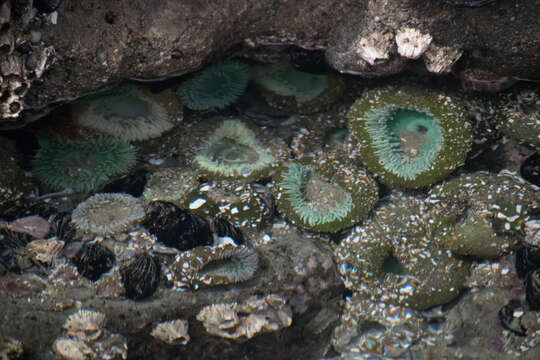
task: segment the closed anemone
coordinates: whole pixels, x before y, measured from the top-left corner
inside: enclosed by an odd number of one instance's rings
[[[95,190],[109,180],[110,177],[126,172],[135,164],[136,158],[133,149],[123,141],[107,137],[101,137],[88,140],[58,140],[43,146],[39,149],[33,161],[33,173],[40,181],[54,189],[70,188],[76,191],[82,191],[86,192]]]
[[[358,141],[360,157],[364,165],[384,182],[390,185],[411,188],[418,188],[430,185],[442,179],[463,163],[471,145],[471,136],[470,125],[467,121],[466,111],[459,101],[449,96],[432,91],[415,88],[389,86],[368,91],[352,105],[347,115],[351,131]]]
[[[156,137],[173,127],[175,119],[181,117],[181,104],[175,95],[170,91],[154,94],[141,86],[129,84],[120,86],[110,91],[88,97],[72,105],[72,110],[74,121],[78,125],[96,130],[106,134],[120,138],[127,141],[143,140]]]
[[[257,138],[255,132],[248,128],[243,122],[236,120],[225,120],[209,137],[204,148],[198,154],[195,159],[197,165],[206,171],[226,177],[248,176],[254,171],[260,170],[270,166],[276,160],[261,143]]]
[[[353,206],[352,196],[338,185],[330,183],[320,176],[307,168],[307,166],[297,163],[291,163],[288,167],[287,171],[283,173],[283,181],[280,185],[284,188],[284,192],[289,199],[294,210],[299,214],[300,218],[310,226],[314,226],[344,218],[349,213]]]
[[[248,280],[253,276],[258,267],[258,254],[253,250],[246,247],[241,247],[239,248],[229,248],[226,250],[218,253],[214,258],[199,269],[198,274],[199,278],[218,277],[226,278],[229,283],[236,283]]]
[[[222,108],[236,101],[243,92],[247,86],[249,78],[249,71],[247,65],[239,61],[233,60],[227,60],[208,67],[190,79],[183,82],[178,89],[186,106],[195,110],[206,110],[218,108]]]

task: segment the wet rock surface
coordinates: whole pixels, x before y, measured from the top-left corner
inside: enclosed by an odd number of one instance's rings
[[[191,72],[216,59],[233,52],[240,52],[264,45],[296,45],[304,48],[324,50],[331,66],[341,72],[359,73],[367,76],[384,75],[399,72],[418,58],[431,72],[446,73],[457,60],[459,68],[476,69],[493,73],[495,77],[533,78],[538,71],[540,41],[537,36],[539,26],[536,18],[540,5],[538,1],[499,1],[480,7],[461,6],[438,0],[334,1],[330,2],[301,0],[267,2],[263,1],[229,0],[222,2],[208,2],[168,0],[163,2],[138,0],[116,2],[67,0],[60,3],[56,11],[48,14],[38,12],[23,1],[2,1],[0,38],[2,50],[2,127],[18,126],[50,110],[56,103],[75,98],[127,79],[144,80],[166,78]],[[14,121],[23,109],[41,109],[36,115],[27,110],[26,120]]]

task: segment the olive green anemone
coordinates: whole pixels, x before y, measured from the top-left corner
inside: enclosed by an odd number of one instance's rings
[[[413,88],[384,87],[369,91],[354,103],[347,115],[352,133],[358,140],[361,159],[368,169],[380,177],[382,181],[388,184],[401,187],[416,188],[427,186],[441,180],[464,162],[471,145],[471,135],[470,126],[466,120],[466,111],[455,99],[431,90],[424,90]]]
[[[278,211],[287,219],[297,226],[316,232],[328,232],[333,233],[359,222],[367,215],[378,198],[377,186],[364,170],[358,168],[346,161],[330,155],[326,157],[322,154],[316,159],[304,158],[297,161],[286,163],[280,167],[273,178],[273,189],[277,202]]]
[[[420,310],[447,303],[458,296],[465,283],[469,270],[469,263],[458,258],[451,252],[438,246],[434,238],[441,223],[428,214],[428,208],[422,199],[400,194],[393,194],[389,202],[380,207],[363,227],[355,227],[353,232],[341,242],[335,251],[339,270],[344,279],[345,286],[356,291],[363,296],[370,297],[376,301],[384,301]]]
[[[334,74],[315,74],[303,72],[296,69],[286,57],[275,63],[264,65],[254,65],[251,70],[253,82],[262,93],[269,105],[273,106],[280,109],[301,113],[314,113],[325,109],[331,106],[338,98],[342,94],[344,86],[342,82],[338,76]]]
[[[195,110],[206,110],[218,108],[222,108],[235,102],[244,91],[247,86],[249,79],[249,71],[247,65],[237,60],[228,60],[209,66],[188,80],[184,81],[178,89],[186,106]]]
[[[107,135],[114,136],[127,141],[143,140],[156,137],[171,129],[178,120],[182,118],[182,104],[174,93],[168,90],[155,94],[140,85],[132,84],[125,84],[106,92],[90,96],[74,103],[72,107],[73,120],[78,125],[98,131]]]
[[[521,142],[525,142],[534,146],[540,149],[540,99],[539,90],[531,89],[511,92],[502,97],[499,103],[500,117],[500,129],[504,134]]]
[[[55,189],[70,188],[76,191],[90,191],[95,190],[108,181],[112,177],[126,172],[136,163],[136,156],[129,144],[118,139],[107,137],[100,137],[87,140],[58,140],[43,145],[38,151],[33,161],[33,174],[43,183]]]
[[[288,156],[288,148],[282,140],[274,137],[246,121],[218,117],[213,119],[205,120],[191,129],[189,138],[181,146],[188,153],[188,157],[192,156],[192,164],[197,168],[201,175],[210,179],[236,179],[257,180],[269,176],[282,160]]]

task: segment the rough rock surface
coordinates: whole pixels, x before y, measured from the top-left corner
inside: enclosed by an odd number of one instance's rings
[[[319,0],[267,1],[241,0],[208,1],[184,0],[146,1],[65,0],[54,15],[34,14],[27,0],[3,0],[0,18],[3,60],[2,77],[8,73],[16,80],[5,82],[7,94],[0,105],[9,108],[15,97],[27,109],[41,109],[38,115],[55,103],[75,98],[126,79],[158,79],[191,72],[221,56],[263,45],[297,45],[305,48],[326,50],[329,63],[339,71],[358,73],[368,76],[402,71],[407,63],[423,60],[409,60],[399,56],[394,36],[403,28],[414,29],[433,38],[424,58],[430,69],[448,69],[444,58],[441,64],[433,64],[435,54],[441,47],[455,62],[456,53],[463,52],[458,64],[462,67],[486,70],[498,76],[513,76],[532,79],[540,73],[540,40],[537,35],[540,29],[537,17],[540,6],[540,0],[523,1],[519,0],[498,1],[485,6],[474,8],[449,4],[441,0],[346,0],[324,1]],[[13,105],[10,111],[2,113],[1,127],[18,126],[36,117],[27,112],[25,120],[12,121],[19,105]],[[18,89],[17,84],[29,81],[33,79],[30,88]],[[30,77],[21,68],[21,63],[34,69]],[[7,3],[12,3],[12,9],[7,10]],[[17,64],[15,73],[10,64]]]
[[[257,359],[313,359],[322,357],[330,345],[330,335],[335,325],[339,312],[339,303],[343,289],[330,249],[319,239],[309,239],[286,226],[271,231],[273,241],[256,246],[262,262],[255,278],[241,284],[206,288],[195,291],[177,291],[163,287],[150,298],[143,301],[132,301],[121,297],[112,299],[96,296],[89,281],[78,276],[66,278],[67,282],[50,280],[54,277],[64,278],[67,273],[56,273],[47,280],[30,274],[24,275],[26,282],[19,278],[3,277],[0,282],[0,307],[2,311],[0,334],[20,340],[30,359],[53,359],[52,342],[62,334],[62,326],[68,317],[80,308],[102,312],[107,317],[106,328],[127,338],[129,359],[238,359],[240,355],[257,354]],[[245,343],[210,335],[196,316],[206,306],[219,303],[240,303],[254,296],[265,296],[269,294],[287,301],[285,307],[292,311],[292,324],[277,332],[258,334]],[[158,323],[179,318],[188,320],[190,341],[185,345],[167,345],[150,335]]]

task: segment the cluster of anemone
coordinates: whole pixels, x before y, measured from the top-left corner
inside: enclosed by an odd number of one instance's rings
[[[112,177],[127,172],[136,162],[135,152],[128,143],[121,140],[109,137],[101,137],[85,140],[68,140],[62,139],[53,141],[43,145],[38,151],[33,160],[33,174],[44,184],[54,189],[71,188],[72,190],[86,192],[95,190],[105,183]]]
[[[342,93],[343,89],[343,85],[340,79],[336,76],[332,74],[314,74],[300,71],[294,67],[288,58],[284,58],[274,63],[263,65],[254,65],[251,70],[253,82],[263,95],[268,103],[270,105],[280,109],[302,113],[314,113],[328,108],[334,103]]]
[[[249,79],[249,70],[247,65],[237,60],[227,60],[222,62],[211,65],[189,79],[183,82],[178,89],[182,97],[184,104],[191,109],[198,110],[206,110],[222,108],[235,102],[246,89]]]
[[[177,97],[172,92],[167,90],[161,93],[154,94],[142,86],[133,84],[125,84],[103,93],[87,97],[73,104],[72,109],[74,123],[82,127],[91,129],[107,135],[117,137],[126,141],[144,140],[157,137],[172,128],[177,120],[182,117],[182,106]]]
[[[368,215],[378,198],[377,186],[375,182],[366,172],[334,153],[317,155],[317,160],[306,158],[283,164],[273,177],[273,191],[277,200],[277,206],[280,213],[295,225],[316,232],[328,232],[333,233],[359,222]]]
[[[352,105],[347,115],[351,131],[358,141],[360,155],[365,166],[387,184],[402,187],[417,188],[427,186],[444,178],[464,162],[471,145],[471,134],[464,107],[454,98],[431,91],[414,88],[398,88],[391,86],[368,91]]]

